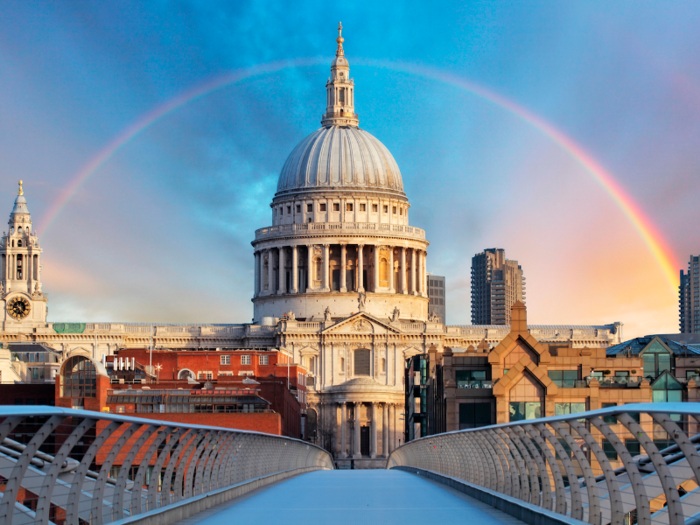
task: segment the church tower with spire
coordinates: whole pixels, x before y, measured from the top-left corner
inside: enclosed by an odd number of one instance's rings
[[[19,181],[19,190],[8,223],[8,232],[4,232],[0,244],[0,298],[3,306],[2,323],[3,329],[8,332],[25,328],[45,325],[47,316],[47,296],[42,292],[41,275],[41,250],[36,234],[33,230],[31,217],[23,191],[22,181]]]

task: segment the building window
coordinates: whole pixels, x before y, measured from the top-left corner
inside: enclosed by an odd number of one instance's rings
[[[361,205],[360,203],[360,211],[366,211],[366,204],[362,203]]]
[[[555,416],[564,415],[574,414],[584,412],[586,411],[586,403],[577,402],[575,403],[555,403]]]
[[[490,381],[487,382],[487,370],[459,370],[455,372],[455,377],[457,385],[457,388],[491,388]],[[490,386],[485,386],[484,383],[486,383]]]
[[[643,374],[645,378],[655,379],[664,371],[670,371],[671,367],[671,356],[665,348],[657,341],[656,341],[643,350]]]
[[[61,396],[75,398],[96,397],[96,370],[93,364],[87,357],[81,356],[73,356],[65,363],[61,388]]]
[[[399,215],[401,215],[402,217],[403,213],[403,208],[399,208]]]
[[[549,370],[548,373],[549,377],[558,387],[563,388],[576,388],[576,382],[578,379],[578,370]]]
[[[302,205],[298,204],[296,206],[296,212],[299,213],[301,212],[301,206]]]
[[[242,355],[241,358],[241,364],[244,365],[250,365],[251,363],[251,356],[249,355]]]
[[[291,205],[288,205],[287,208],[287,214],[291,214]]]
[[[614,460],[618,460],[618,456],[616,451],[611,442],[606,439],[602,439],[602,448],[604,453],[608,459]]]
[[[603,421],[608,424],[615,424],[617,423],[617,419],[615,415],[610,415],[606,416],[603,416]],[[600,408],[607,408],[616,407],[618,403],[602,403]]]
[[[395,206],[393,206],[393,210],[392,210],[394,215],[396,215],[397,211],[397,207]]]
[[[220,364],[225,365],[230,365],[231,361],[230,360],[231,355],[221,355],[220,358]]]
[[[375,213],[379,212],[378,211],[378,206],[377,204],[373,204],[372,207],[372,211]]]
[[[640,445],[637,439],[626,439],[625,442],[625,446],[632,457],[640,455]]]
[[[386,359],[382,358],[381,361],[381,371],[382,373],[386,373]]]
[[[370,349],[359,349],[354,351],[354,374],[359,375],[370,376]]]
[[[345,360],[342,356],[340,359],[340,370],[341,372],[345,372]]]
[[[326,210],[326,205],[325,203],[321,203],[320,206],[320,210],[321,212],[325,212]]]
[[[336,212],[340,211],[340,204],[338,203],[333,203],[333,211],[337,211]]]
[[[523,420],[536,419],[541,417],[541,402],[510,402],[510,422]]]
[[[213,373],[210,371],[199,371],[198,374],[198,379],[201,380],[212,380],[213,378]]]
[[[312,212],[313,210],[313,204],[307,204],[307,212]]]
[[[491,409],[491,403],[459,403],[459,430],[487,426],[492,424]]]
[[[383,207],[383,211],[384,213],[388,213],[388,205],[384,205]]]
[[[259,364],[262,365],[268,365],[269,363],[269,356],[265,355],[261,355],[260,357],[259,355]]]
[[[353,211],[353,204],[351,203],[346,203],[346,211],[351,212]]]

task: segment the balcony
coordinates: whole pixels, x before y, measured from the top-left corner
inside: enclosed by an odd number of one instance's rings
[[[335,223],[319,222],[297,223],[267,227],[256,230],[255,235],[255,240],[261,240],[287,236],[302,235],[334,235],[351,234],[400,237],[424,240],[425,236],[425,230],[407,225],[348,222]]]
[[[493,388],[493,380],[471,380],[469,381],[457,381],[457,389],[489,389]]]
[[[639,376],[627,377],[606,376],[602,378],[597,378],[601,388],[638,388],[640,385],[643,378]],[[593,377],[586,378],[586,383],[589,384]]]

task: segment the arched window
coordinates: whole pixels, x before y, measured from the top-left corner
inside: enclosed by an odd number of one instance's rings
[[[17,246],[20,247],[22,247],[22,240],[18,240],[17,242]]]
[[[187,369],[184,369],[179,371],[178,375],[178,379],[181,380],[186,380],[189,378],[195,379],[195,375],[194,374],[191,370]]]
[[[354,375],[360,375],[369,376],[371,372],[370,367],[370,349],[359,349],[354,351]]]
[[[86,356],[73,356],[64,364],[63,369],[61,389],[61,396],[66,397],[75,398],[96,397],[96,379],[97,373],[94,364]]]

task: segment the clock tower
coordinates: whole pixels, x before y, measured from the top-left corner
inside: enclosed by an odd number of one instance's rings
[[[4,233],[0,241],[0,299],[2,327],[5,332],[19,331],[28,327],[37,327],[46,325],[47,309],[47,296],[42,292],[41,275],[41,250],[36,234],[33,230],[31,218],[23,192],[22,181],[19,181],[19,190],[8,223],[9,231]]]

